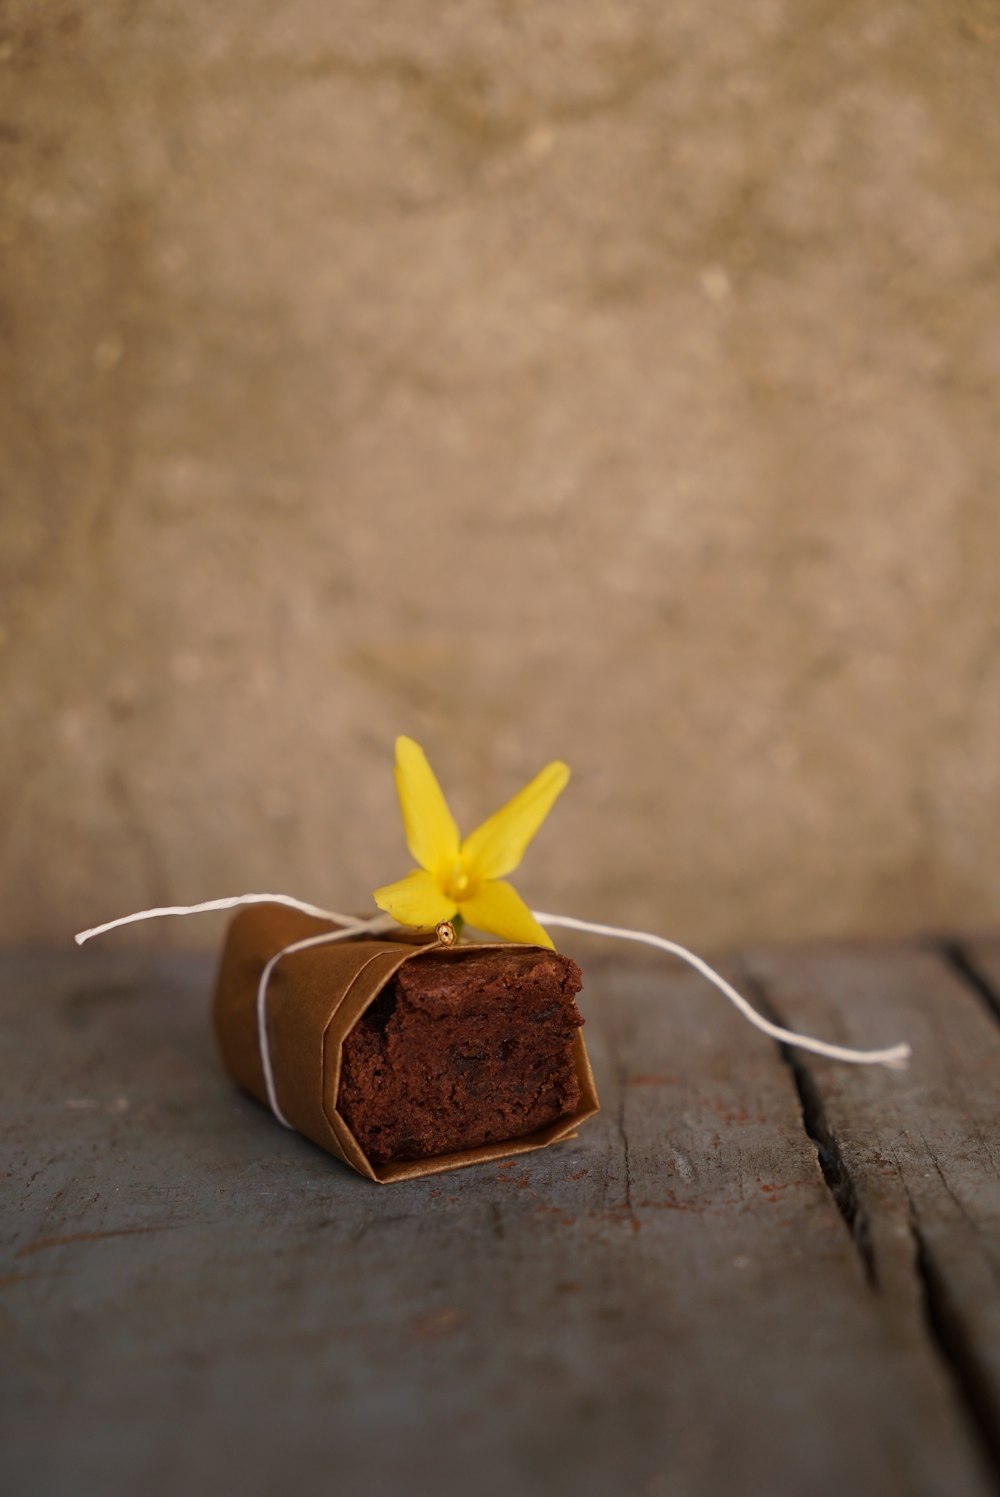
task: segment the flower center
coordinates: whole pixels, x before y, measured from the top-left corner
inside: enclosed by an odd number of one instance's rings
[[[443,881],[443,888],[448,897],[458,902],[467,899],[474,891],[474,881],[462,863],[457,862],[446,872]]]

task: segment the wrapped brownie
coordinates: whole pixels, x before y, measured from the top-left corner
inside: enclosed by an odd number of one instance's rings
[[[556,951],[546,925],[643,943],[687,962],[716,986],[754,1026],[777,1041],[857,1064],[906,1065],[908,1044],[864,1052],[795,1034],[761,1015],[699,956],[658,935],[531,909],[507,880],[570,777],[566,764],[553,760],[502,807],[463,838],[421,746],[402,736],[396,742],[395,778],[408,850],[417,866],[371,894],[380,914],[367,918],[336,914],[286,894],[251,893],[136,912],[77,933],[78,944],[133,921],[242,908],[229,927],[214,997],[215,1030],[226,1068],[243,1088],[269,1106],[280,1123],[297,1130],[371,1180],[387,1183],[526,1152],[571,1136],[599,1107],[574,997],[582,985],[576,964]],[[455,944],[465,925],[501,938],[503,944]]]
[[[432,937],[401,931],[390,936],[352,938],[287,953],[273,966],[266,992],[266,1040],[276,1103],[289,1124],[368,1178],[383,1183],[433,1173],[539,1148],[569,1136],[599,1108],[574,996],[582,986],[576,963],[549,948],[516,944],[443,944]],[[258,1022],[258,985],[267,962],[291,945],[339,927],[278,904],[258,904],[240,911],[229,927],[216,988],[213,1019],[223,1060],[233,1078],[260,1101],[269,1102]]]

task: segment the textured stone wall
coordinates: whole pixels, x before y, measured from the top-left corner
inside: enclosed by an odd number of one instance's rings
[[[466,825],[492,809],[550,756],[567,758],[575,777],[518,878],[526,898],[556,909],[648,924],[699,943],[985,926],[1000,919],[1000,9],[994,0],[784,0],[568,0],[564,3],[128,3],[7,0],[0,43],[3,353],[0,621],[0,937],[57,940],[79,925],[151,903],[273,887],[349,908],[407,867],[391,782],[392,739],[402,730],[424,741]],[[219,923],[205,918],[138,938],[214,944]]]

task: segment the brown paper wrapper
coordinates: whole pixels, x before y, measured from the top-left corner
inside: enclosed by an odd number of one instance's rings
[[[581,1031],[575,1032],[573,1054],[582,1095],[576,1113],[521,1137],[435,1157],[376,1166],[369,1161],[336,1108],[344,1039],[401,965],[430,951],[460,963],[468,953],[498,946],[462,944],[449,947],[401,931],[379,939],[349,939],[291,954],[275,966],[268,987],[267,1014],[272,1071],[279,1105],[294,1128],[369,1179],[381,1183],[410,1179],[527,1152],[575,1136],[576,1127],[598,1111],[598,1098]],[[242,910],[230,923],[216,988],[213,1012],[216,1035],[226,1068],[242,1088],[267,1105],[267,1095],[258,1041],[256,1005],[258,983],[265,963],[286,945],[338,927],[279,905],[255,905]]]

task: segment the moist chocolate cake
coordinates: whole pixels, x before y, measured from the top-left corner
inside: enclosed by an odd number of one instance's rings
[[[430,953],[403,964],[345,1039],[337,1108],[373,1165],[420,1159],[520,1137],[575,1112],[580,1102],[580,1087],[573,1056],[573,1038],[583,1021],[573,997],[582,988],[580,970],[572,960],[554,952],[498,948],[470,953],[458,961]]]

